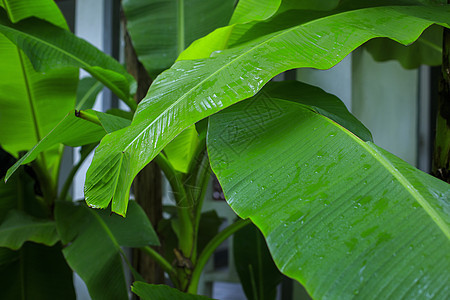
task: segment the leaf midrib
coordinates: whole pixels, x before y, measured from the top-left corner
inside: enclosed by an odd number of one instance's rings
[[[147,126],[125,147],[123,151],[127,151],[130,146],[154,124],[171,110],[175,106],[186,98],[190,93],[196,89],[202,84],[207,81],[212,77],[237,61],[237,60],[246,55],[255,49],[260,47],[266,44],[274,39],[289,33],[302,27],[308,25],[338,16],[340,17],[343,15],[357,13],[362,10],[368,11],[367,10],[381,9],[378,7],[375,8],[367,8],[356,10],[348,11],[327,16],[304,23],[282,31],[274,35],[265,41],[254,46],[249,49],[236,57],[227,64],[224,65],[209,75],[190,89],[184,94],[169,106],[161,113]],[[393,8],[390,6],[386,6],[385,8]]]
[[[111,81],[100,73],[93,70],[92,68],[97,67],[104,69],[99,66],[95,66],[89,64],[63,49],[45,41],[35,36],[19,30],[13,27],[9,27],[4,25],[0,25],[0,27],[3,27],[7,29],[15,32],[21,35],[44,45],[55,50],[55,51],[63,54],[77,62],[81,65],[81,67],[90,73],[100,81],[106,85],[112,91],[123,100],[126,100],[126,95],[122,92],[118,86],[117,86]],[[127,82],[129,81],[124,75],[114,70],[107,69],[119,75],[124,77]]]
[[[442,47],[439,47],[441,46],[435,44],[430,41],[423,38],[419,38],[417,41],[425,45],[438,52],[438,53],[442,53]]]
[[[27,94],[27,98],[29,105],[32,121],[36,137],[36,143],[40,141],[41,139],[38,122],[36,114],[35,102],[31,89],[31,84],[28,78],[27,70],[26,69],[25,62],[20,49],[16,46],[15,47],[17,51],[20,62],[25,88]]]
[[[184,50],[185,46],[185,19],[184,0],[176,0],[177,2],[177,28],[178,32],[177,37],[177,53],[178,55]]]
[[[338,128],[347,135],[349,136],[361,146],[386,169],[389,173],[393,175],[397,181],[401,184],[422,207],[425,211],[432,219],[445,235],[450,239],[450,229],[446,225],[446,223],[436,211],[426,200],[422,195],[404,175],[396,168],[392,164],[383,154],[377,151],[367,143],[363,141],[350,131],[334,121],[314,111],[316,113],[322,118],[326,120],[329,123]],[[276,99],[281,101],[290,103],[305,109],[304,105],[299,104],[288,100],[280,99]]]

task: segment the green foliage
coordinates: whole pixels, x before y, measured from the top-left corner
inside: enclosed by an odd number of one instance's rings
[[[123,218],[105,211],[95,211],[82,204],[77,205],[65,202],[61,202],[56,204],[55,215],[58,231],[63,244],[67,245],[63,250],[64,257],[73,270],[77,272],[87,285],[91,296],[95,299],[128,299],[127,288],[124,277],[121,259],[125,257],[120,246],[135,247],[142,247],[150,245],[158,245],[159,241],[147,217],[138,204],[130,202],[129,218]]]
[[[32,162],[40,153],[61,143],[73,147],[85,145],[99,141],[106,133],[102,127],[77,117],[73,111],[71,111],[62,119],[60,123],[53,128],[48,134],[39,141],[39,143],[18,160],[8,171],[6,178],[7,179],[15,172],[20,165],[26,164]]]
[[[277,287],[283,278],[283,276],[275,265],[268,249],[263,236],[255,225],[247,226],[234,234],[233,241],[233,251],[235,266],[240,279],[241,283],[248,300],[265,300],[276,299],[277,291]]]
[[[234,0],[210,0],[206,1],[198,0],[184,0],[180,1],[170,0],[124,0],[123,5],[124,11],[127,18],[127,29],[132,39],[134,48],[140,60],[153,79],[160,73],[171,66],[182,51],[195,40],[204,36],[218,27],[226,25],[230,19],[233,8]]]
[[[265,236],[275,262],[282,272],[304,284],[311,296],[320,299],[336,296],[346,298],[357,296],[363,299],[394,298],[419,298],[425,285],[429,294],[442,298],[445,293],[441,282],[442,270],[450,268],[449,244],[450,230],[449,225],[450,217],[446,211],[450,190],[447,184],[414,168],[370,142],[364,142],[340,125],[302,105],[285,99],[274,98],[263,89],[260,96],[235,106],[211,117],[208,135],[208,146],[212,167],[220,181],[229,204],[241,218],[250,218]],[[308,100],[314,103],[314,97],[322,98],[319,92]],[[297,96],[302,99],[302,89],[297,89]]]
[[[72,67],[83,68],[115,93],[121,99],[125,101],[131,108],[135,108],[135,103],[130,98],[130,93],[133,93],[135,83],[133,79],[119,63],[90,44],[83,40],[78,38],[69,32],[42,20],[35,18],[26,19],[16,24],[11,23],[8,19],[4,10],[0,10],[0,33],[17,45],[20,45],[21,50],[30,58],[34,68],[39,71],[44,72],[55,68]]]
[[[249,299],[272,299],[281,276],[274,263],[282,273],[302,283],[314,298],[359,299],[445,297],[450,259],[449,252],[449,185],[419,171],[373,144],[370,132],[349,112],[338,98],[301,82],[268,83],[275,75],[290,69],[307,67],[329,69],[362,44],[379,60],[396,59],[407,68],[439,63],[441,52],[439,43],[441,27],[450,27],[450,7],[441,0],[308,1],[239,1],[232,15],[234,1],[160,0],[123,0],[128,30],[138,57],[154,80],[146,96],[137,107],[133,99],[136,82],[118,62],[67,31],[67,25],[53,0],[4,0],[0,2],[0,146],[0,177],[6,173],[7,184],[0,181],[0,298],[73,299],[72,269],[85,281],[92,299],[129,299],[125,273],[131,269],[135,282],[131,290],[143,299],[208,299],[195,294],[202,270],[215,249],[232,234],[243,228],[234,238],[237,269]],[[129,200],[131,183],[138,172],[154,158],[168,179],[176,206],[171,207],[170,216],[157,225],[165,247],[160,255],[152,246],[160,242],[141,206]],[[210,174],[209,161],[219,179],[229,204],[242,219],[218,233],[222,221],[215,212],[201,212]],[[160,264],[176,288],[146,284],[130,264],[121,247],[139,248]],[[76,171],[101,139],[88,173],[85,190],[87,205],[108,210],[95,210],[82,203],[69,202],[68,191]],[[128,104],[132,111],[111,110],[106,113],[90,110],[103,84]],[[80,161],[73,168],[60,192],[58,186],[62,145],[82,146]],[[87,70],[93,77],[78,81],[78,67]],[[251,220],[256,226],[244,228]]]
[[[6,247],[15,250],[20,249],[26,241],[31,241],[44,244],[50,246],[52,246],[60,240],[56,232],[56,227],[54,222],[49,220],[33,218],[19,211],[14,210],[10,210],[0,227],[0,247]]]

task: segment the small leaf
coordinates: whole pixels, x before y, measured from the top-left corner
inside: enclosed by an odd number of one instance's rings
[[[164,148],[164,152],[167,158],[175,170],[183,173],[187,173],[191,161],[194,157],[196,148],[199,142],[199,138],[195,126],[190,126],[182,132],[172,141]]]
[[[3,222],[0,226],[0,247],[6,247],[15,250],[19,249],[27,241],[31,241],[49,246],[53,246],[59,239],[56,229],[55,223],[51,220],[39,219],[34,218],[22,212],[15,210],[11,210]]]
[[[97,116],[106,132],[109,133],[119,130],[128,126],[131,124],[131,120],[118,116],[111,114],[96,111]]]

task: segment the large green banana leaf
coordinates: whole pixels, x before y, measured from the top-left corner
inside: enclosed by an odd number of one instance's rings
[[[128,299],[127,286],[122,265],[123,252],[120,247],[142,247],[150,245],[159,245],[158,239],[147,217],[141,207],[133,201],[130,207],[130,218],[123,218],[105,211],[96,211],[89,208],[85,205],[78,205],[67,202],[57,202],[55,212],[55,216],[58,232],[63,242],[66,246],[63,250],[64,257],[73,270],[77,272],[86,284],[92,299]]]
[[[179,133],[192,124],[232,104],[254,95],[266,82],[279,73],[292,68],[307,67],[326,69],[336,64],[357,47],[369,39],[377,37],[387,37],[404,44],[409,44],[419,37],[422,31],[434,23],[450,26],[450,7],[395,7],[378,7],[345,12],[317,19],[261,37],[238,47],[225,50],[207,59],[179,61],[169,70],[161,74],[153,84],[144,100],[140,103],[132,123],[129,127],[105,136],[97,149],[92,163],[87,173],[85,189],[86,201],[91,207],[107,207],[112,198],[112,211],[125,215],[132,180],[141,169],[148,163]]]
[[[338,12],[371,7],[391,5],[434,5],[446,3],[446,0],[387,0],[365,1],[356,0],[340,1],[306,1],[284,0],[278,10],[271,19],[266,22],[253,22],[246,24],[241,24],[235,25],[228,39],[228,46],[241,43],[269,33],[274,32],[283,28],[289,24],[289,20],[294,20],[297,22],[301,20],[307,21],[321,15],[324,16]],[[388,39],[377,39],[369,41],[364,46],[372,55],[376,60],[381,61],[396,59],[406,68],[416,68],[422,64],[433,65],[437,65],[441,63],[442,41],[442,29],[438,26],[433,26],[424,32],[415,43],[406,47]],[[216,50],[221,50],[227,48],[225,47]]]
[[[45,21],[35,18],[29,18],[14,24],[9,21],[4,10],[0,8],[0,33],[4,35],[10,40],[21,48],[21,49],[29,58],[35,69],[42,72],[46,72],[53,69],[68,67],[75,67],[84,69],[110,89],[131,108],[135,108],[135,102],[131,99],[130,95],[136,87],[133,77],[126,72],[125,68],[116,61],[85,41],[77,37],[71,33]]]
[[[252,101],[251,105],[243,102],[211,117],[208,134],[208,149],[212,168],[221,183],[228,203],[241,218],[249,218],[259,227],[265,237],[274,260],[283,273],[301,282],[314,299],[445,299],[448,295],[448,285],[450,278],[450,185],[416,169],[370,142],[365,142],[337,123],[303,105],[262,90],[267,102]],[[297,89],[299,99],[303,98],[301,89]],[[322,94],[310,95],[312,101]]]
[[[78,80],[78,70],[72,69],[50,70],[44,74],[39,73],[34,70],[27,56],[4,36],[0,34],[0,50],[2,57],[0,64],[0,143],[5,150],[17,157],[20,151],[25,151],[30,149],[54,127],[74,105],[76,87]],[[3,7],[7,8],[7,12],[13,20],[17,21],[32,15],[45,19],[63,28],[67,28],[64,18],[53,1],[40,0],[33,4],[24,6],[23,2],[13,1],[2,1]],[[55,147],[42,154],[40,163],[45,168],[49,169],[55,178],[58,170],[59,156],[59,147]]]
[[[195,0],[126,0],[122,2],[125,13],[127,17],[127,28],[130,34],[133,44],[139,59],[152,77],[155,78],[158,74],[172,65],[179,54],[191,43],[195,40],[209,33],[216,28],[227,24],[231,16],[235,0],[207,0],[209,1]]]
[[[31,17],[37,17],[41,19],[45,20],[61,28],[68,29],[68,27],[63,15],[59,10],[55,2],[51,0],[35,0],[31,1],[15,0],[2,0],[0,3],[0,7],[4,8],[6,12],[7,11],[9,19],[14,23],[16,23],[24,19]]]

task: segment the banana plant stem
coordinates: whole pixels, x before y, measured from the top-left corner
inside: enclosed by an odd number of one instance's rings
[[[241,220],[234,223],[229,226],[219,233],[207,244],[202,252],[199,257],[196,265],[191,276],[191,280],[187,292],[192,294],[196,294],[197,292],[200,276],[207,262],[218,246],[229,237],[236,232],[247,225],[251,223],[250,219]]]
[[[100,126],[102,126],[102,125],[97,115],[89,113],[85,111],[77,110],[75,110],[75,116],[90,122],[96,124]]]

